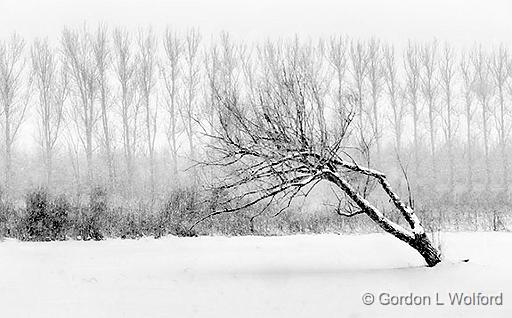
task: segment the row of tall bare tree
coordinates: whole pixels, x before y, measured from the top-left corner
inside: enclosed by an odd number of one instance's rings
[[[293,67],[305,68],[316,84],[309,90],[316,101],[321,126],[333,119],[331,104],[342,110],[347,93],[356,96],[357,110],[354,115],[358,128],[353,137],[369,145],[373,165],[393,167],[398,170],[411,166],[414,187],[431,187],[444,181],[448,193],[453,196],[459,185],[469,192],[476,188],[509,190],[508,161],[512,87],[512,60],[505,46],[485,50],[481,47],[460,51],[447,44],[409,42],[402,50],[376,39],[366,41],[341,37],[308,41],[296,39],[249,44],[233,40],[226,32],[207,40],[195,29],[180,34],[170,30],[156,35],[150,28],[134,34],[122,29],[110,29],[101,25],[94,29],[64,29],[56,45],[46,39],[37,39],[28,45],[17,33],[0,42],[0,94],[4,188],[8,192],[14,191],[17,173],[13,163],[17,153],[26,154],[31,144],[30,130],[37,131],[36,137],[44,178],[39,182],[51,188],[59,187],[53,176],[58,169],[70,169],[77,186],[91,187],[102,180],[111,189],[122,189],[126,195],[133,194],[141,169],[148,195],[154,198],[163,175],[176,184],[185,168],[207,156],[203,147],[215,125],[221,125],[213,110],[219,87],[235,87],[254,108],[264,102],[254,79],[280,71],[280,56],[294,52]],[[193,169],[185,175],[197,181],[199,171]],[[492,180],[499,175],[499,187]]]

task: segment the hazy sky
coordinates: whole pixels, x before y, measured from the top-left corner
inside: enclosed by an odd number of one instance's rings
[[[0,38],[15,30],[28,38],[35,36],[46,36],[56,38],[64,25],[79,25],[86,22],[91,26],[101,21],[114,25],[123,25],[134,28],[151,24],[157,29],[169,26],[179,29],[198,26],[205,35],[223,30],[231,32],[234,36],[252,39],[298,34],[305,36],[331,35],[340,33],[358,37],[376,36],[388,40],[403,43],[409,38],[428,40],[436,36],[440,41],[447,40],[457,45],[472,45],[475,41],[487,45],[501,42],[512,43],[512,1],[508,0],[347,0],[280,1],[272,0],[241,1],[231,0],[75,0],[0,0]]]

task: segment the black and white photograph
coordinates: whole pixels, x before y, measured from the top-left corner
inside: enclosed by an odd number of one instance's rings
[[[216,318],[512,317],[512,2],[503,0],[79,0],[0,0],[0,317],[83,318],[141,317]]]

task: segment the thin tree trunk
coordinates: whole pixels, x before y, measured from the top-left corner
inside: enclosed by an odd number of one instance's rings
[[[491,182],[490,162],[489,155],[489,147],[488,124],[487,103],[487,99],[483,99],[482,102],[482,115],[483,131],[484,145],[485,167],[485,174],[486,172],[485,179],[485,187],[486,191],[489,191]]]
[[[428,113],[429,123],[429,129],[431,157],[431,162],[432,172],[431,170],[432,185],[435,185],[436,183],[437,178],[436,173],[436,157],[435,136],[435,131],[433,102],[431,99],[429,102],[429,109]]]
[[[86,128],[86,157],[87,165],[86,169],[87,177],[87,186],[89,190],[92,190],[93,182],[93,176],[92,147],[92,133],[91,128],[87,127]]]
[[[102,125],[105,141],[106,160],[109,179],[109,184],[111,188],[115,185],[115,181],[114,168],[112,156],[111,138],[110,134],[108,113],[107,109],[106,100],[106,90],[103,86],[101,94],[102,121]]]
[[[175,116],[176,114],[174,108],[174,101],[173,103],[172,109],[174,115],[170,117],[171,125],[171,143],[172,143],[171,147],[172,167],[174,177],[177,178],[179,177],[178,174],[177,147],[176,132],[176,121]]]
[[[11,194],[12,186],[11,181],[12,183],[12,149],[11,126],[11,119],[9,109],[9,107],[5,107],[6,110],[4,115],[5,117],[4,130],[5,136],[5,178],[4,185],[5,183],[5,188],[8,194]]]
[[[10,107],[5,107],[6,110],[4,115],[5,117],[4,130],[5,136],[4,134],[5,140],[5,180],[4,182],[6,191],[9,193],[11,189],[11,169],[12,171],[11,163],[12,159],[11,152],[11,132],[10,130],[11,126],[11,122],[8,109]]]
[[[499,90],[500,114],[500,125],[499,134],[502,162],[502,184],[504,194],[508,193],[508,159],[506,151],[505,122],[505,112],[504,99],[503,88],[500,84],[498,88]]]
[[[377,156],[379,162],[381,159],[381,147],[380,134],[379,123],[380,125],[378,110],[377,99],[378,101],[377,93],[373,91],[372,103],[373,101],[373,107],[374,127],[374,131],[376,146]]]
[[[10,145],[7,145],[5,151],[5,187],[6,191],[10,194],[12,189],[12,183],[11,185],[12,179],[12,150]]]
[[[130,195],[132,191],[133,175],[132,153],[131,142],[130,125],[129,120],[127,96],[127,87],[123,82],[122,93],[122,110],[123,132],[123,138],[126,169],[127,177],[128,188],[128,192]]]
[[[115,175],[113,161],[111,134],[110,135],[109,123],[108,108],[107,101],[109,92],[108,77],[108,71],[110,63],[110,51],[107,38],[107,29],[100,25],[96,34],[96,39],[93,43],[93,50],[95,55],[97,78],[101,111],[101,117],[105,149],[105,158],[108,174],[108,183],[110,188],[115,187]]]
[[[452,133],[453,135],[452,128],[452,117],[451,102],[451,98],[449,94],[447,96],[447,142],[448,146],[449,168],[449,192],[450,198],[453,198],[454,192],[454,167],[453,148]]]
[[[400,109],[398,109],[398,106],[395,98],[392,95],[392,102],[391,100],[393,111],[394,121],[395,139],[395,143],[396,151],[399,157],[401,154],[401,148],[402,130],[402,126],[401,122],[402,120],[400,112],[399,114]]]
[[[150,187],[152,202],[154,201],[155,193],[155,175],[154,150],[152,140],[153,142],[152,122],[151,118],[151,114],[149,102],[149,96],[145,96],[146,110],[146,120],[147,142],[148,149],[150,168]]]
[[[49,189],[51,189],[52,177],[52,156],[51,151],[50,149],[46,149],[46,158],[45,162],[46,178],[46,187]]]
[[[472,151],[471,128],[471,105],[467,100],[466,102],[466,130],[467,130],[466,134],[467,142],[466,140],[467,146],[467,187],[468,193],[472,192],[473,188],[473,174]]]
[[[364,120],[363,116],[364,112],[363,107],[363,99],[362,84],[360,83],[358,83],[358,106],[359,104],[358,111],[358,115],[360,132],[360,136],[363,141],[364,135]]]
[[[192,164],[195,164],[196,157],[195,155],[194,134],[192,119],[193,114],[189,113],[188,118],[187,116],[188,134],[188,141],[189,145],[190,157]],[[196,169],[193,169],[194,179],[197,177],[196,173],[197,173]],[[189,101],[191,101],[193,96],[189,96]],[[189,109],[192,109],[192,105],[188,105]]]
[[[114,58],[115,72],[121,88],[121,104],[122,122],[123,140],[124,160],[126,172],[126,184],[125,193],[127,197],[133,196],[133,181],[134,171],[133,160],[135,144],[137,139],[137,135],[136,128],[138,112],[138,106],[134,106],[133,99],[135,87],[136,66],[131,51],[131,39],[127,32],[117,28],[114,32]],[[132,135],[132,128],[134,130]]]
[[[197,59],[201,37],[199,33],[195,30],[190,30],[187,34],[185,41],[185,63],[187,72],[185,77],[186,89],[186,94],[185,92],[186,99],[184,102],[185,109],[182,110],[182,117],[185,122],[185,130],[188,138],[189,150],[189,158],[194,166],[191,167],[193,176],[193,182],[195,185],[198,181],[198,172],[195,166],[196,160],[196,150],[194,142],[196,134],[194,126],[195,114],[196,109],[195,100],[197,93],[197,86],[200,80],[199,73],[199,68],[197,63]]]
[[[419,151],[419,113],[417,101],[415,98],[412,103],[413,111],[413,122],[414,154],[415,178],[415,182],[416,188],[419,184],[420,177]]]

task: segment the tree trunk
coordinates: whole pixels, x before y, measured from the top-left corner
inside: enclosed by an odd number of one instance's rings
[[[421,234],[415,235],[414,240],[407,242],[413,248],[422,256],[429,267],[432,267],[438,264],[441,260],[440,254],[438,250],[432,245],[432,243],[425,233]]]
[[[12,165],[12,155],[11,150],[12,152],[11,127],[11,120],[9,110],[9,106],[5,107],[6,111],[4,111],[5,123],[4,128],[5,138],[4,143],[5,141],[5,172],[4,170],[5,176],[4,187],[8,194],[12,193],[11,192],[11,187]]]
[[[453,146],[452,117],[452,113],[450,93],[447,93],[447,138],[448,149],[449,171],[449,197],[452,201],[454,196],[455,182],[455,169],[454,165]]]
[[[108,173],[108,180],[110,188],[113,188],[115,185],[115,177],[113,160],[112,155],[111,137],[110,135],[109,122],[106,102],[105,91],[102,94],[101,108],[102,106],[102,126],[105,140],[106,162]]]
[[[7,144],[5,151],[5,189],[8,194],[12,194],[11,190],[12,184],[11,185],[12,173],[12,157],[11,146]]]
[[[419,113],[418,106],[416,98],[415,97],[412,103],[413,113],[413,124],[414,154],[415,178],[414,182],[414,186],[415,190],[418,190],[419,181],[421,177],[420,175],[419,152]]]
[[[46,177],[46,185],[47,189],[51,189],[52,175],[52,156],[51,149],[47,149],[49,148],[47,146],[46,153],[45,163]]]
[[[359,106],[358,111],[360,134],[361,140],[363,140],[364,136],[364,123],[363,112],[364,114],[363,107],[363,101],[362,84],[358,82],[358,100],[359,98],[358,104]]]
[[[132,156],[131,143],[130,129],[127,109],[126,102],[123,102],[123,115],[122,113],[123,121],[123,135],[124,153],[125,157],[126,173],[128,188],[129,188],[127,192],[131,194],[131,190],[133,178]]]
[[[175,125],[173,122],[171,137],[172,146],[171,147],[172,167],[173,174],[174,178],[178,179],[178,159],[177,161],[178,153],[176,135],[176,130]]]
[[[429,102],[429,114],[428,112],[429,120],[429,129],[431,152],[431,156],[432,172],[431,176],[432,180],[432,185],[435,185],[436,181],[436,157],[435,138],[435,134],[434,113],[434,107],[432,98]]]
[[[483,134],[484,144],[485,166],[485,191],[489,191],[491,182],[490,175],[491,175],[490,170],[489,147],[488,121],[487,115],[488,117],[487,110],[488,106],[486,100],[482,100],[482,112]]]
[[[150,172],[150,182],[151,200],[153,203],[155,196],[155,180],[154,157],[154,151],[152,142],[153,138],[151,126],[151,119],[149,105],[149,101],[147,101],[146,108],[146,120],[147,138],[147,142],[149,158]]]
[[[187,115],[187,133],[189,148],[189,159],[192,165],[191,167],[193,182],[194,186],[198,180],[198,173],[195,165],[196,163],[196,156],[194,140],[194,133],[192,107],[192,96],[189,92],[189,101]]]
[[[467,189],[468,193],[471,193],[473,189],[473,179],[472,156],[472,151],[471,128],[471,103],[466,96],[466,131],[467,153]]]
[[[394,118],[395,141],[396,152],[400,157],[401,153],[401,141],[402,135],[401,118],[401,114],[398,113],[397,106],[398,108],[397,102],[396,102],[393,97],[392,101],[392,105]]]
[[[376,92],[374,92],[373,95],[373,106],[374,126],[374,136],[376,144],[376,148],[378,161],[381,161],[381,145],[379,123],[379,117],[377,101],[378,97]]]
[[[93,150],[92,141],[92,132],[90,128],[86,126],[86,167],[87,181],[87,185],[89,192],[92,188],[93,182],[94,177],[93,177],[92,148]]]
[[[400,207],[402,214],[412,229],[412,232],[406,229],[384,216],[384,214],[369,202],[342,176],[337,173],[331,172],[326,172],[326,179],[335,184],[353,200],[365,214],[369,216],[374,222],[378,224],[380,228],[406,243],[413,248],[422,256],[429,267],[436,266],[441,260],[441,254],[434,246],[426,234],[418,219],[412,210],[404,205],[399,198],[391,189],[385,179],[381,179],[381,183],[385,189],[386,192],[395,206]]]
[[[505,115],[505,111],[503,91],[502,84],[499,87],[500,112],[500,120],[499,135],[501,152],[502,166],[502,181],[503,193],[508,195],[508,160],[506,150],[506,138]]]

